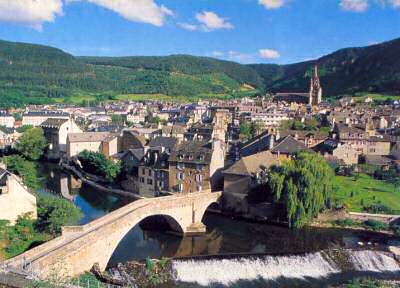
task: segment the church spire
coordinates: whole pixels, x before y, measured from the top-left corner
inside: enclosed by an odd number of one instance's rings
[[[320,84],[320,81],[318,73],[318,65],[316,62],[314,72],[314,77],[311,78],[310,91],[309,100],[309,104],[313,106],[318,105],[322,100],[322,88]]]

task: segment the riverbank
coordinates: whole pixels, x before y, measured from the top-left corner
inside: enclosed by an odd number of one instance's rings
[[[123,190],[105,186],[101,184],[94,180],[90,180],[91,176],[90,176],[85,172],[74,167],[61,161],[59,165],[64,169],[72,173],[81,180],[88,185],[98,190],[108,193],[116,194],[124,197],[128,197],[136,200],[140,199],[144,199],[145,198],[141,196],[128,191]]]
[[[328,287],[332,286],[339,287],[347,286],[336,286],[358,277],[372,276],[377,279],[400,280],[400,264],[393,253],[387,251],[375,250],[330,249],[312,253],[283,255],[233,255],[201,257],[192,257],[184,259],[168,259],[127,262],[109,270],[106,278],[114,282],[134,284],[140,279],[140,287],[146,288],[151,287],[173,287],[288,287]],[[226,271],[235,271],[235,273],[226,273]]]

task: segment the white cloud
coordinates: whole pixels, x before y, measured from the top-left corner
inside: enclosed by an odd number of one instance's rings
[[[285,5],[286,0],[259,0],[259,4],[263,5],[265,8],[270,9],[276,9],[280,8]]]
[[[41,31],[43,22],[53,22],[57,15],[62,15],[62,7],[63,5],[61,0],[0,0],[0,21],[4,22],[17,23],[27,25],[34,28]]]
[[[227,59],[232,61],[239,62],[245,64],[254,63],[256,59],[255,58],[253,55],[249,54],[247,54],[235,51],[230,51],[229,50]]]
[[[198,30],[199,27],[198,26],[194,24],[184,23],[178,23],[178,25],[182,28],[190,31],[194,31]]]
[[[368,0],[341,0],[340,5],[342,8],[342,9],[346,11],[359,12],[359,13],[364,12],[367,10],[368,10],[369,6]]]
[[[396,8],[400,8],[400,0],[389,0],[389,1],[392,6]]]
[[[158,5],[152,0],[90,0],[86,0],[89,2],[101,6],[105,8],[113,11],[117,13],[129,21],[140,22],[151,24],[160,27],[164,25],[167,17],[173,15],[172,11],[166,7],[162,5]]]
[[[211,56],[214,57],[222,57],[226,54],[224,52],[218,51],[213,51],[212,53],[211,51]]]
[[[275,59],[280,58],[280,53],[278,51],[271,49],[260,49],[259,52],[259,57],[266,59]]]
[[[202,27],[204,31],[211,31],[219,29],[231,29],[234,27],[228,20],[228,19],[220,17],[216,13],[209,11],[204,11],[200,13],[196,13],[196,19],[200,22]]]

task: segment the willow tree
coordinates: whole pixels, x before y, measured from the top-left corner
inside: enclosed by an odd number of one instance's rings
[[[273,193],[275,201],[282,203],[286,210],[286,215],[290,226],[294,228],[300,228],[311,221],[324,209],[329,205],[331,195],[333,188],[334,173],[324,158],[319,155],[306,152],[299,152],[293,160],[288,161],[279,166],[272,167],[267,180],[269,190]]]

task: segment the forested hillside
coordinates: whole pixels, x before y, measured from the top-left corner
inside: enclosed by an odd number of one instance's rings
[[[100,95],[135,94],[160,94],[172,96],[190,96],[229,95],[235,93],[241,89],[241,85],[245,83],[253,85],[259,89],[263,89],[263,82],[261,77],[251,68],[236,63],[209,58],[188,56],[150,57],[104,58],[75,57],[55,48],[38,45],[0,41],[0,105],[4,107],[15,106],[31,103],[46,103],[61,99],[68,99],[74,94],[96,93]]]
[[[318,62],[321,81],[323,86],[325,96],[332,96],[344,94],[352,94],[363,91],[385,93],[400,93],[400,39],[396,39],[385,43],[359,48],[349,48],[340,50],[317,60],[282,66],[265,64],[261,64],[249,65],[254,69],[263,77],[265,86],[271,91],[287,91],[296,92],[307,91],[309,87],[308,71]]]
[[[38,45],[0,41],[0,107],[6,107],[62,101],[67,102],[77,95],[81,95],[83,100],[86,94],[101,99],[109,99],[121,94],[156,94],[171,97],[198,97],[235,96],[248,95],[242,84],[249,84],[256,89],[250,93],[265,92],[303,92],[309,89],[308,71],[318,62],[325,97],[362,92],[400,93],[400,39],[367,47],[343,49],[316,60],[287,65],[258,64],[246,65],[204,57],[177,55],[161,57],[75,57],[56,48]]]

